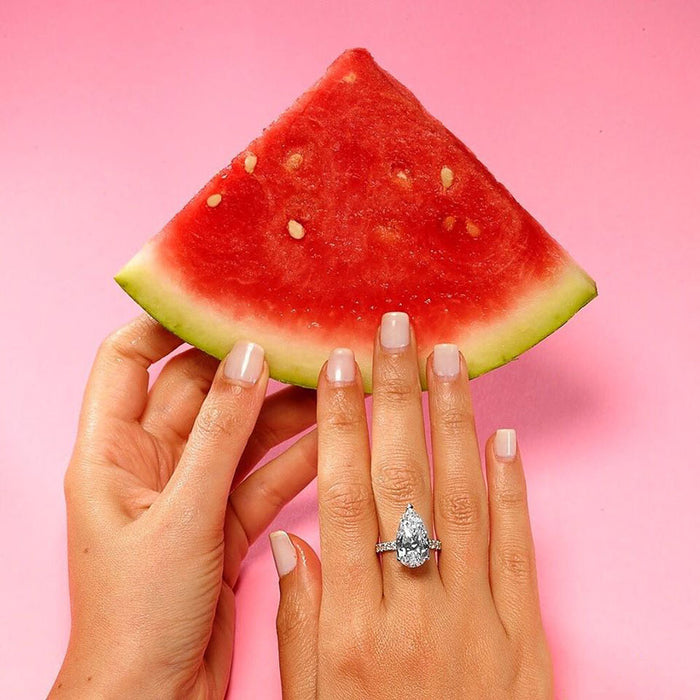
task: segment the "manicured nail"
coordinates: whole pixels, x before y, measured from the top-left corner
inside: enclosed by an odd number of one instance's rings
[[[328,381],[334,384],[339,384],[353,382],[355,377],[355,367],[354,354],[352,350],[348,348],[335,348],[329,355],[326,371]]]
[[[500,429],[496,431],[494,442],[494,453],[497,458],[506,461],[512,461],[515,457],[517,449],[516,431],[513,429]]]
[[[444,378],[454,378],[460,373],[460,359],[458,345],[445,343],[443,344],[435,344],[433,352],[433,368],[435,375]]]
[[[264,351],[262,347],[256,343],[245,341],[237,341],[226,359],[224,367],[224,374],[229,380],[242,382],[248,384],[255,384],[262,372],[264,356]]]
[[[380,341],[382,346],[386,349],[400,349],[409,345],[409,318],[407,313],[403,312],[387,312],[382,316],[380,328]]]
[[[272,532],[269,536],[272,552],[278,574],[280,578],[291,572],[296,567],[297,561],[297,555],[296,550],[289,537],[285,531],[280,530]]]

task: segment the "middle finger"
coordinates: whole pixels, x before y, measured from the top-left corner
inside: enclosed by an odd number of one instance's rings
[[[371,466],[373,490],[382,540],[394,540],[401,517],[410,503],[426,525],[428,537],[432,537],[432,503],[429,465],[425,436],[415,338],[410,325],[408,315],[402,312],[391,312],[383,315],[375,347],[373,369],[372,452]],[[437,575],[437,569],[432,551],[427,561],[414,570],[398,562],[392,553],[382,554],[385,591],[417,575]]]

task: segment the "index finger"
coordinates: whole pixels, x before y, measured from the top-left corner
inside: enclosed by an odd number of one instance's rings
[[[146,405],[148,393],[148,368],[177,348],[183,342],[147,314],[143,314],[107,336],[101,345],[95,359],[86,388],[80,422],[98,428],[111,419],[131,422],[139,419]]]
[[[321,550],[324,574],[323,587],[333,596],[345,601],[355,599],[360,595],[380,600],[382,595],[381,570],[375,550],[378,534],[378,528],[370,475],[370,448],[361,377],[351,349],[340,348],[333,351],[319,376],[317,405],[318,459],[318,490]],[[358,586],[358,582],[365,580],[367,585]]]

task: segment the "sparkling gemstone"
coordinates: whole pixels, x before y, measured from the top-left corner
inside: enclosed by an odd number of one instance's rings
[[[418,567],[428,560],[430,555],[428,537],[428,533],[424,523],[411,504],[409,504],[400,520],[396,537],[396,546],[397,558],[403,565],[413,568]]]

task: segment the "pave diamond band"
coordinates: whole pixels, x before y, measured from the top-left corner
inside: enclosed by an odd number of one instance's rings
[[[396,539],[392,541],[387,541],[376,543],[375,550],[377,554],[390,551],[396,551],[397,560],[405,566],[412,568],[418,567],[427,561],[430,556],[430,550],[441,550],[441,544],[440,540],[430,539],[425,524],[410,502],[406,508],[400,520],[397,531]]]
[[[375,550],[377,554],[390,551],[396,551],[397,548],[396,543],[396,539],[392,541],[388,541],[377,543]],[[441,540],[428,539],[428,548],[432,550],[441,550]]]

